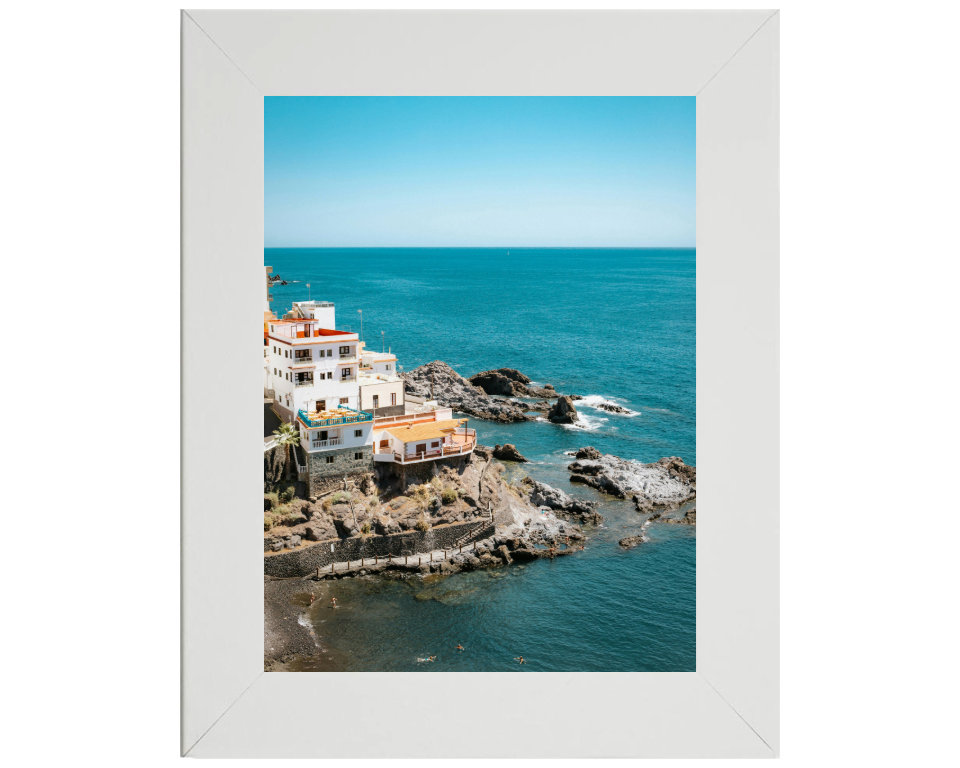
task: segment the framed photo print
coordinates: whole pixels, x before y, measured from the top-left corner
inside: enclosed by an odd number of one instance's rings
[[[182,18],[183,755],[207,757],[776,757],[779,749],[778,572],[778,14],[774,11],[678,12],[425,12],[185,11]],[[376,700],[390,701],[388,717],[373,716]]]

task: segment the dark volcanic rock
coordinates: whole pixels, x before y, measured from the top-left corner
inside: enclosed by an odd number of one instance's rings
[[[630,410],[614,404],[606,403],[600,403],[595,406],[598,409],[613,413],[626,414],[631,414]]]
[[[637,535],[622,539],[618,542],[620,546],[626,548],[630,548],[638,545],[644,542],[647,539],[642,535]]]
[[[528,460],[523,456],[520,453],[513,444],[506,444],[502,446],[498,444],[493,451],[493,456],[498,459],[519,462],[527,462]]]
[[[662,522],[671,523],[681,525],[687,525],[696,526],[696,508],[692,508],[686,512],[685,516],[681,518],[663,518]]]
[[[562,396],[557,401],[555,405],[549,411],[547,417],[551,422],[563,424],[570,424],[578,422],[578,414],[572,400],[569,396]]]
[[[576,450],[575,459],[585,459],[596,460],[600,458],[602,454],[595,448],[591,446],[586,447]]]
[[[483,389],[476,387],[446,364],[440,361],[434,361],[404,373],[404,383],[405,391],[421,397],[431,397],[431,383],[433,396],[441,405],[479,418],[507,423],[532,420],[524,412],[511,403],[491,398]]]
[[[530,487],[530,502],[540,507],[547,507],[556,511],[559,516],[573,518],[583,522],[590,522],[596,524],[602,521],[602,517],[597,513],[593,503],[572,498],[562,491],[528,477],[524,479],[524,483]]]
[[[529,383],[530,379],[515,369],[502,368],[479,373],[469,378],[471,384],[480,388],[490,395],[499,395],[514,396],[521,395],[525,390],[524,385]]]
[[[552,385],[541,387],[531,386],[529,378],[515,369],[507,368],[498,369],[482,372],[470,377],[469,381],[475,386],[479,387],[491,395],[502,395],[510,397],[529,397],[554,398],[558,396]]]

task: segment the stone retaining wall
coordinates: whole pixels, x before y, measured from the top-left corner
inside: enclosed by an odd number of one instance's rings
[[[290,577],[305,576],[316,572],[317,567],[323,568],[333,563],[364,558],[411,555],[418,553],[450,548],[474,526],[483,525],[467,541],[481,540],[494,535],[496,526],[488,519],[438,526],[427,531],[409,531],[394,535],[355,537],[343,540],[337,539],[318,542],[298,550],[264,555],[264,574],[276,577]]]

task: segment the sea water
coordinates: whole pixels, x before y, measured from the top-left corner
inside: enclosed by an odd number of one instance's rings
[[[336,303],[337,328],[361,331],[369,349],[390,348],[406,371],[433,360],[443,360],[463,376],[499,367],[517,368],[538,384],[552,384],[559,393],[579,393],[580,424],[560,426],[543,420],[503,425],[471,418],[481,444],[513,443],[531,463],[509,466],[510,475],[527,474],[576,496],[597,501],[605,522],[587,529],[586,551],[566,557],[437,578],[391,581],[371,577],[326,584],[324,597],[307,614],[321,642],[347,671],[500,671],[520,668],[514,657],[524,656],[523,671],[693,671],[695,667],[695,528],[655,523],[643,530],[650,540],[628,551],[618,547],[617,540],[640,532],[643,519],[630,504],[569,482],[567,452],[588,445],[623,458],[651,462],[665,456],[680,456],[687,464],[696,465],[695,318],[695,253],[694,249],[501,249],[265,249],[265,261],[289,283],[271,288],[275,313],[308,298]],[[630,409],[629,415],[609,413],[595,407],[606,401]],[[326,608],[334,594],[342,608]],[[436,654],[436,662],[417,661]]]

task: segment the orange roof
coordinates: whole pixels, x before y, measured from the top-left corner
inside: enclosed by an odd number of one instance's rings
[[[442,438],[452,433],[454,429],[462,425],[465,420],[461,419],[446,420],[386,428],[384,430],[405,444],[425,440]]]

